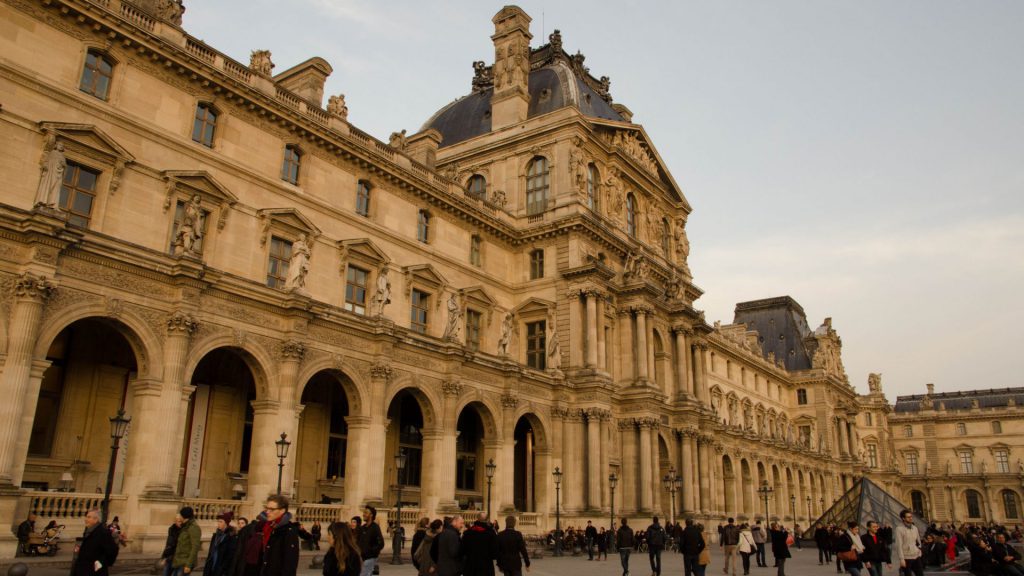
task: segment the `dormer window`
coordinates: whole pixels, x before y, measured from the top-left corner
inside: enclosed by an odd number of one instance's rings
[[[470,177],[470,178],[467,184],[467,194],[472,198],[482,200],[486,199],[486,179],[481,175],[477,174]]]

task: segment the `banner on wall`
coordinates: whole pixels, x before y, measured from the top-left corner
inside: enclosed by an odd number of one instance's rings
[[[199,490],[199,484],[208,414],[210,394],[210,386],[201,384],[196,386],[192,412],[185,474],[183,495],[187,498],[195,498],[200,497]]]

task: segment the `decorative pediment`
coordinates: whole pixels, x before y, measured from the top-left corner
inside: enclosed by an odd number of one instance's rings
[[[190,197],[194,195],[199,195],[202,202],[208,205],[220,206],[220,210],[217,220],[217,229],[224,229],[230,207],[234,206],[237,202],[237,197],[221,184],[211,175],[204,171],[185,171],[167,170],[161,174],[166,183],[166,194],[163,209],[165,213],[171,208],[177,196],[182,195]]]
[[[962,443],[953,448],[954,452],[958,454],[962,452],[969,452],[973,455],[975,448],[969,445]]]
[[[496,306],[496,301],[480,286],[474,286],[460,290],[460,295],[466,306],[474,308],[483,313],[485,325],[489,326],[491,324],[492,314]]]
[[[97,168],[105,168],[111,172],[109,191],[112,195],[117,191],[125,166],[135,161],[134,156],[112,138],[94,125],[50,122],[42,122],[38,125],[45,135],[44,153],[41,162],[45,163],[47,157],[58,143],[62,144],[68,159],[90,164]]]
[[[999,450],[1006,451],[1008,455],[1010,451],[1010,446],[1002,442],[998,442],[988,446],[990,453],[994,454]]]
[[[270,236],[270,231],[273,226],[279,227],[289,234],[294,237],[304,234],[311,240],[321,235],[321,230],[298,210],[294,208],[273,208],[259,210],[257,214],[262,223],[260,244],[265,246]],[[311,249],[314,243],[309,242]]]
[[[367,238],[353,239],[341,240],[337,242],[340,253],[343,266],[348,260],[357,260],[375,266],[385,265],[390,263],[390,258],[371,240]]]
[[[414,285],[419,285],[440,295],[448,289],[448,281],[430,264],[409,265],[402,270],[406,281],[406,292],[410,294]],[[435,298],[435,302],[439,307],[442,298]]]
[[[554,303],[534,297],[530,297],[514,308],[512,312],[517,316],[526,314],[542,312],[547,314],[554,309]]]
[[[670,192],[670,200],[674,202],[681,202],[688,213],[690,206],[681,188],[674,180],[665,163],[660,156],[643,128],[635,124],[626,124],[613,121],[590,120],[595,124],[605,129],[599,131],[599,136],[609,148],[620,153],[620,157],[627,163],[638,168],[641,173],[647,174],[650,178],[662,182]]]

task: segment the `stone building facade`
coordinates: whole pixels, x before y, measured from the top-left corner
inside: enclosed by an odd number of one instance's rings
[[[1021,496],[1024,491],[1024,466],[1022,462],[1024,429],[1024,388],[935,393],[933,385],[927,384],[927,394],[898,397],[889,420],[893,441],[893,449],[899,463],[903,500],[923,516],[945,522],[996,522],[1011,525],[1022,524]]]
[[[404,520],[478,506],[518,514],[525,531],[553,529],[556,507],[568,524],[606,517],[692,514],[706,520],[763,515],[762,482],[773,489],[767,514],[806,524],[864,471],[857,420],[865,406],[844,374],[840,339],[829,319],[812,331],[800,306],[788,297],[739,304],[734,325],[708,324],[693,303],[702,295],[687,267],[689,202],[630,109],[612,100],[609,78],[592,76],[581,53],[566,51],[559,31],[532,49],[529,15],[506,6],[493,18],[495,61],[474,63],[470,94],[443,108],[413,135],[397,130],[385,145],[349,124],[344,95],[323,96],[331,65],[315,57],[275,75],[271,52],[257,49],[246,66],[189,35],[181,26],[181,3],[110,0],[3,0],[0,4],[0,131],[4,185],[0,210],[0,351],[4,365],[0,374],[0,518],[13,523],[30,508],[47,517],[74,518],[94,503],[114,465],[114,509],[139,550],[158,551],[174,509],[187,501],[206,522],[225,506],[247,515],[278,484],[296,499],[300,519],[346,518],[365,502],[391,507],[401,484]],[[133,418],[124,448],[111,464],[107,419],[122,408]],[[280,463],[274,443],[284,434],[292,444]],[[663,481],[672,471],[679,479],[676,492]],[[497,472],[489,482],[484,465],[493,461]]]

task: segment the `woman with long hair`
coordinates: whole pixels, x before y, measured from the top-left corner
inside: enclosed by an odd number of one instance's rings
[[[333,522],[328,529],[328,535],[331,546],[325,554],[323,565],[323,576],[359,576],[362,566],[360,550],[355,537],[355,533],[347,522]]]

